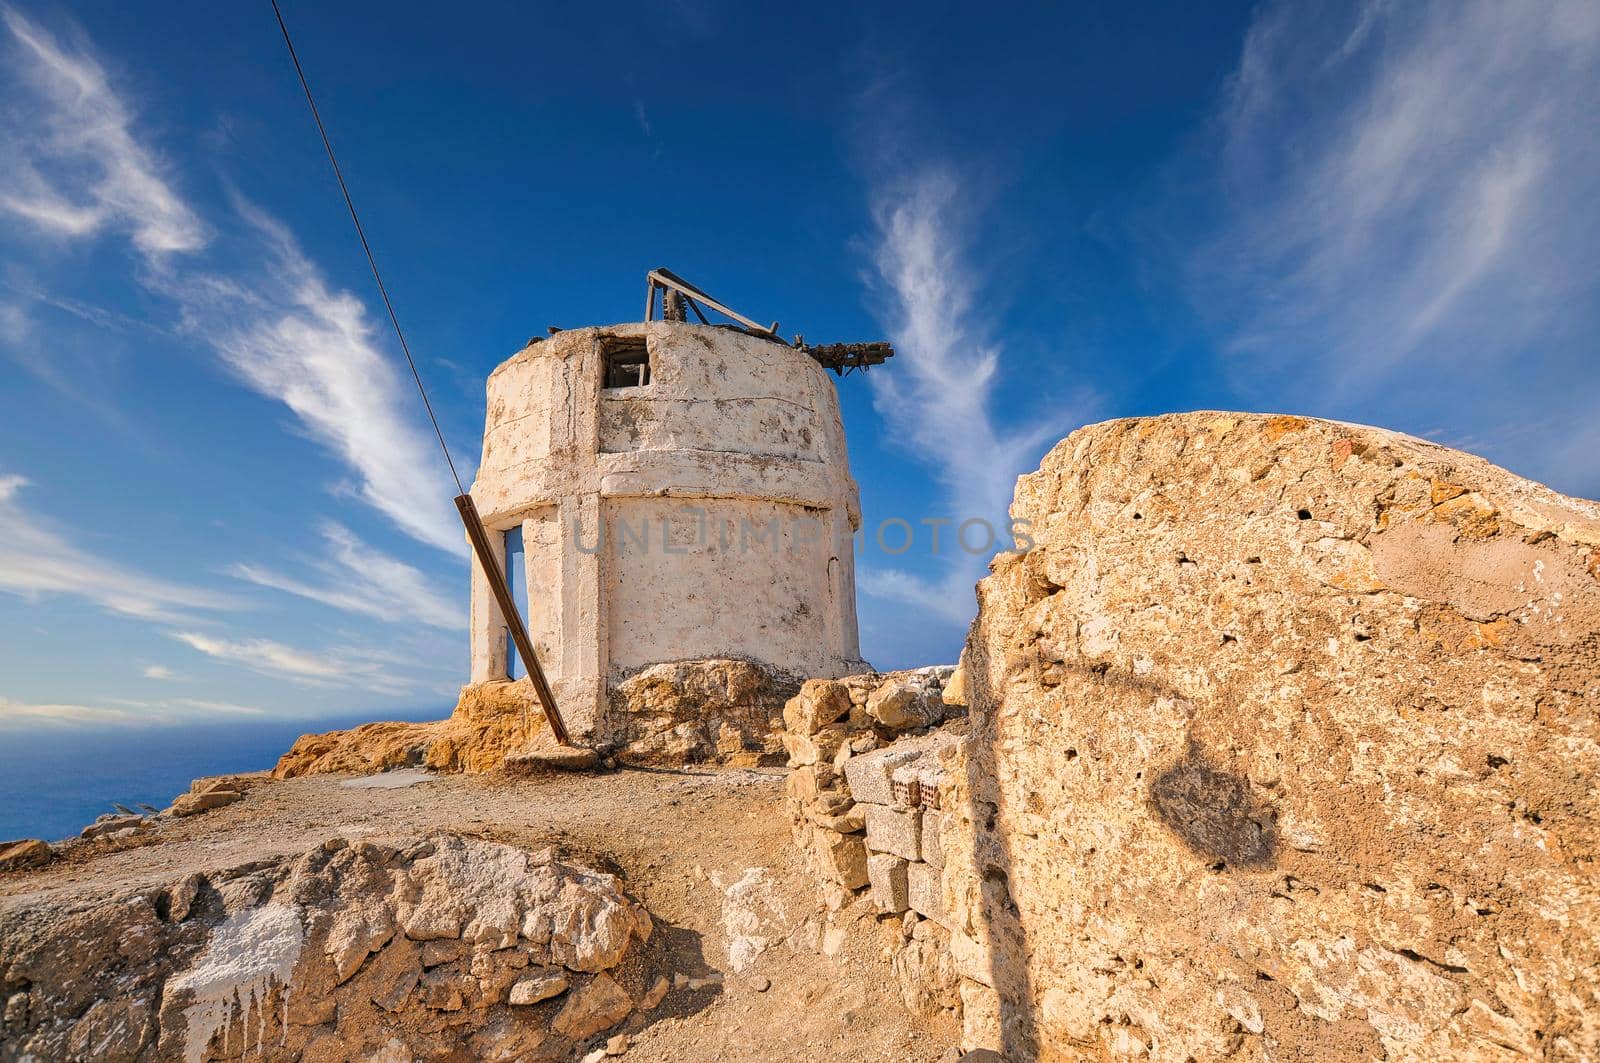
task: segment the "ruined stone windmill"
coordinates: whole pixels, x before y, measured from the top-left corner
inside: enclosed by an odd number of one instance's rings
[[[482,459],[466,503],[475,505],[492,563],[473,567],[470,676],[462,701],[528,709],[541,702],[558,738],[591,747],[617,744],[624,723],[612,709],[619,683],[655,664],[709,659],[740,660],[792,677],[833,677],[860,670],[851,546],[861,518],[836,393],[826,369],[842,376],[892,357],[889,343],[812,346],[743,317],[665,269],[650,271],[644,322],[564,330],[533,340],[489,375]],[[730,318],[731,324],[711,324],[705,310]]]
[[[662,268],[648,273],[647,315],[641,324],[575,330],[530,343],[490,374],[482,462],[470,491],[462,484],[281,11],[274,0],[274,15],[367,262],[457,490],[455,501],[477,562],[472,574],[471,675],[455,714],[479,740],[504,724],[483,719],[539,704],[559,751],[545,762],[570,767],[594,763],[597,746],[613,743],[609,701],[618,681],[652,663],[714,657],[741,660],[789,675],[833,676],[860,666],[854,606],[853,534],[860,524],[857,488],[850,474],[837,400],[823,369],[843,375],[881,363],[894,353],[886,342],[809,347],[800,336],[790,343]],[[701,304],[736,324],[711,326]],[[657,291],[664,293],[664,320],[653,321]],[[659,526],[657,550],[649,550],[651,523]],[[597,537],[591,547],[582,540],[586,524]],[[457,747],[446,758],[472,758]]]

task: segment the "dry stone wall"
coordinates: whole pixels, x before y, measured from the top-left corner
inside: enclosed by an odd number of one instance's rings
[[[961,983],[967,1043],[1019,1059],[1455,1060],[1600,1059],[1600,505],[1556,494],[1469,455],[1377,429],[1296,418],[1207,413],[1110,422],[1076,431],[1018,484],[1012,516],[1030,521],[1036,549],[995,561],[963,662],[972,714],[960,770],[947,773],[942,820],[946,917]]]
[[[783,744],[790,754],[787,799],[795,842],[820,880],[830,908],[838,910],[859,894],[867,895],[878,915],[905,1004],[919,1014],[957,1007],[957,986],[943,911],[941,801],[948,759],[960,743],[958,728],[964,708],[946,696],[954,669],[936,667],[906,672],[852,676],[837,680],[809,680],[785,706]],[[953,716],[948,729],[938,729],[948,715]]]

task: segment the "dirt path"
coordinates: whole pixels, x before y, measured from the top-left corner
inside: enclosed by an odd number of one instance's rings
[[[333,836],[384,842],[442,829],[533,847],[555,844],[620,874],[658,922],[650,947],[661,970],[697,981],[675,989],[658,1009],[632,1017],[630,1058],[654,1060],[939,1060],[957,1037],[951,1023],[916,1020],[902,1006],[876,921],[864,903],[828,914],[792,845],[781,804],[783,773],[771,771],[625,771],[596,775],[520,778],[402,773],[367,777],[319,776],[254,784],[243,801],[193,818],[165,821],[149,842],[65,860],[37,871],[0,875],[0,909],[56,892],[90,890],[98,894],[176,881],[186,874],[300,852]]]

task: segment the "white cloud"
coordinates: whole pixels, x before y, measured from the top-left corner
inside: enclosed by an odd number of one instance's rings
[[[0,695],[0,731],[27,727],[87,725],[109,726],[154,725],[198,721],[217,716],[235,717],[264,715],[264,710],[257,707],[224,702],[184,698],[153,702],[114,698],[110,704],[87,705],[71,703],[27,703]]]
[[[164,665],[149,665],[143,668],[142,673],[144,678],[161,681],[175,681],[187,678],[180,673]]]
[[[1443,423],[1452,442],[1473,436],[1501,438],[1535,419],[1547,428],[1542,441],[1497,450],[1552,476],[1571,475],[1600,487],[1591,457],[1600,440],[1588,393],[1596,386],[1592,338],[1600,320],[1600,143],[1593,115],[1600,112],[1600,6],[1459,0],[1395,4],[1373,0],[1357,10],[1291,1],[1266,6],[1254,22],[1216,123],[1222,144],[1199,203],[1184,203],[1183,212],[1218,205],[1189,264],[1196,300],[1224,339],[1237,385],[1249,394],[1296,399],[1300,409],[1389,418],[1412,430]]]
[[[0,696],[0,730],[12,726],[44,723],[49,724],[111,723],[115,724],[143,722],[150,717],[146,714],[126,708],[53,703],[26,703]]]
[[[265,710],[259,707],[220,701],[187,698],[173,699],[171,704],[210,715],[243,716],[256,716],[265,714]]]
[[[320,651],[309,651],[266,638],[227,639],[196,632],[172,632],[172,637],[209,657],[241,666],[263,675],[318,687],[359,687],[382,694],[400,694],[416,689],[421,680],[396,674],[396,666],[402,663],[393,654],[353,647],[343,647]]]
[[[397,365],[380,351],[362,301],[347,292],[332,291],[284,226],[242,200],[236,207],[249,225],[269,266],[247,284],[224,276],[188,277],[168,290],[181,303],[187,328],[215,350],[240,379],[262,395],[281,401],[295,413],[309,436],[330,450],[357,473],[356,495],[391,519],[401,532],[451,553],[464,552],[464,535],[456,522],[443,462],[423,424],[421,407]]]
[[[190,335],[212,350],[244,384],[292,410],[306,434],[356,472],[355,495],[390,518],[403,533],[453,553],[464,552],[464,539],[454,520],[447,481],[408,380],[382,351],[361,299],[330,287],[284,226],[240,199],[234,202],[244,227],[239,247],[230,247],[229,263],[263,263],[257,268],[220,273],[170,259],[168,252],[201,250],[211,243],[212,232],[168,182],[158,158],[137,136],[130,110],[87,45],[70,48],[11,8],[0,7],[0,17],[11,35],[15,89],[4,132],[8,150],[0,158],[0,207],[63,239],[113,233],[126,235],[150,265],[137,280],[176,303]],[[9,310],[0,322],[10,334],[26,329],[27,321]]]
[[[313,563],[322,580],[314,583],[288,576],[260,565],[238,564],[229,570],[232,575],[253,583],[316,601],[349,612],[370,616],[393,623],[420,624],[447,630],[465,629],[466,613],[455,597],[439,593],[419,570],[371,547],[341,525],[329,522],[321,529],[329,556]]]
[[[168,184],[161,162],[131,135],[131,115],[110,86],[104,68],[86,51],[69,51],[50,33],[8,6],[0,8],[0,17],[11,36],[11,48],[19,61],[10,66],[44,106],[13,111],[5,131],[8,148],[0,165],[0,207],[47,231],[73,238],[112,228],[125,232],[145,255],[197,250],[207,242],[207,229]]]
[[[322,682],[342,681],[348,678],[346,668],[329,657],[305,651],[265,638],[231,640],[193,632],[174,632],[173,637],[205,655],[229,662],[242,664],[254,670],[273,676]]]
[[[987,341],[973,310],[972,295],[979,283],[965,259],[964,234],[972,219],[962,216],[963,187],[950,172],[929,169],[907,180],[889,182],[876,201],[877,244],[874,262],[893,299],[885,317],[898,353],[889,371],[869,375],[876,405],[892,437],[901,440],[916,459],[930,466],[942,486],[950,511],[903,517],[915,523],[923,518],[984,519],[995,529],[1000,548],[1008,545],[1008,511],[1016,477],[1033,466],[1041,449],[1080,423],[1088,402],[1080,395],[1069,403],[1040,403],[1052,413],[1033,424],[994,414],[995,392],[1002,364],[1000,347]],[[859,583],[868,594],[930,610],[949,623],[965,623],[976,612],[972,586],[983,572],[989,556],[974,556],[948,545],[941,550],[943,573],[932,580],[901,571],[864,566]],[[945,540],[954,538],[954,526],[946,529]]]
[[[29,482],[20,475],[0,475],[0,590],[28,598],[57,594],[75,596],[91,602],[108,612],[157,621],[192,621],[191,610],[214,610],[233,607],[237,604],[228,596],[146,575],[75,546],[62,531],[20,506],[18,495]]]

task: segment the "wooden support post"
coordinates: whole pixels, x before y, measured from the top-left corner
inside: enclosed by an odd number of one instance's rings
[[[557,741],[562,745],[571,746],[571,741],[523,620],[516,607],[501,564],[489,541],[488,536],[471,495],[465,493],[456,497],[455,501],[475,554],[493,592],[502,615],[505,620],[517,651],[526,666],[543,712]]]

